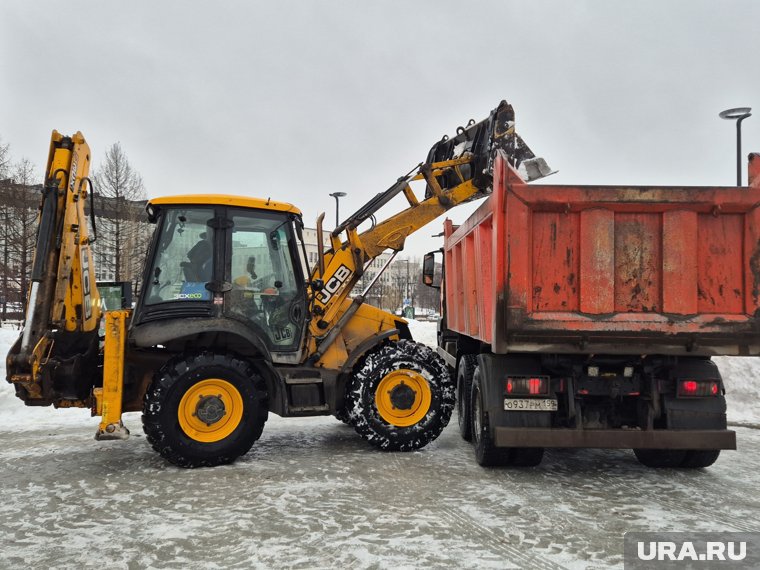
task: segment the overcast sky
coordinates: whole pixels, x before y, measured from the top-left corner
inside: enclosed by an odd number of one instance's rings
[[[108,146],[118,141],[143,178],[150,197],[170,194],[210,192],[269,197],[294,203],[302,209],[308,226],[322,209],[334,224],[334,201],[327,194],[342,190],[341,215],[350,213],[425,158],[431,144],[471,118],[481,120],[504,98],[515,106],[518,133],[560,173],[546,181],[561,184],[731,185],[735,182],[735,126],[717,117],[727,107],[752,106],[758,112],[743,125],[744,153],[760,149],[760,76],[758,72],[760,1],[552,1],[494,2],[428,1],[109,2],[4,0],[0,6],[0,141],[10,144],[13,157],[32,159],[42,175],[50,131],[83,132],[91,146],[96,167]],[[440,219],[409,239],[405,253],[416,256],[441,244],[429,236],[440,231]],[[464,220],[473,207],[465,206],[448,214],[457,222]]]

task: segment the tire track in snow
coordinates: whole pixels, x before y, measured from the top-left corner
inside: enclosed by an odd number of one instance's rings
[[[564,566],[559,565],[547,559],[530,555],[520,549],[505,542],[505,537],[461,512],[450,507],[442,507],[442,515],[452,522],[452,526],[461,530],[469,530],[471,534],[480,539],[478,542],[482,542],[482,537],[488,537],[488,544],[491,550],[503,553],[508,556],[507,561],[516,563],[518,568],[530,567],[551,570],[562,570]]]
[[[734,516],[718,506],[709,506],[694,502],[702,498],[711,502],[717,497],[722,497],[724,501],[744,503],[740,497],[727,497],[727,491],[732,495],[742,493],[726,485],[726,481],[717,477],[710,477],[709,468],[707,474],[697,471],[665,470],[645,468],[636,464],[636,469],[629,469],[623,464],[616,462],[615,469],[626,469],[623,473],[612,474],[603,470],[596,471],[590,482],[611,492],[618,492],[622,496],[629,496],[632,501],[638,501],[640,506],[647,507],[642,499],[667,509],[674,514],[678,513],[693,520],[696,516],[699,521],[709,524],[719,525],[725,530],[734,529],[738,531],[757,532],[760,528],[760,518],[749,513],[758,513],[757,509],[748,508],[743,512]],[[552,472],[561,477],[577,472],[568,467],[560,458],[561,463],[553,465]],[[683,494],[683,500],[673,497],[674,492]],[[675,477],[667,479],[663,477],[672,473]]]

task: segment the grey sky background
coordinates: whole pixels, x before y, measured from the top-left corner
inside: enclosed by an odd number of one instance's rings
[[[322,210],[330,226],[334,223],[333,191],[345,191],[340,214],[349,214],[424,158],[432,143],[473,118],[480,121],[504,98],[516,107],[518,133],[560,173],[546,181],[559,184],[729,185],[735,182],[735,127],[716,115],[726,107],[753,106],[757,114],[743,123],[744,154],[760,150],[760,74],[758,70],[760,1],[584,1],[462,2],[445,1],[199,2],[62,2],[5,0],[0,7],[0,137],[16,158],[27,157],[37,164],[41,177],[51,129],[85,133],[97,167],[107,147],[118,141],[144,180],[149,196],[184,193],[218,192],[267,197],[294,203],[302,209],[308,226]],[[415,256],[439,246],[440,218],[409,239],[405,253]],[[474,206],[465,206],[448,214],[457,222],[464,220]]]

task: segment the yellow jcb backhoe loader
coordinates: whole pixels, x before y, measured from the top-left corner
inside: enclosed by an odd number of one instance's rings
[[[211,466],[231,462],[248,451],[261,434],[269,411],[282,416],[337,415],[377,448],[388,450],[417,450],[436,438],[447,424],[454,405],[454,384],[445,365],[432,349],[412,341],[407,321],[364,303],[365,294],[348,297],[369,263],[385,250],[402,251],[406,237],[452,207],[490,192],[492,158],[499,148],[532,179],[549,173],[544,161],[536,158],[515,132],[513,108],[504,101],[484,121],[459,128],[456,136],[436,142],[425,161],[330,232],[331,249],[320,252],[315,267],[307,268],[300,211],[292,205],[270,200],[227,195],[185,195],[152,199],[147,206],[148,220],[156,226],[145,264],[142,288],[134,307],[102,312],[90,248],[96,219],[87,220],[85,205],[93,190],[88,177],[90,150],[80,132],[69,138],[53,131],[40,211],[39,224],[24,330],[7,357],[7,378],[25,404],[91,408],[101,418],[97,439],[122,439],[129,435],[120,418],[123,411],[141,411],[147,440],[165,459],[184,467]],[[383,222],[374,224],[377,211],[400,193],[406,197],[409,206]],[[425,180],[425,198],[419,201],[409,183]],[[318,221],[318,244],[323,244],[321,215]],[[373,226],[360,232],[359,225],[370,219]],[[105,318],[105,336],[101,340],[98,327]]]

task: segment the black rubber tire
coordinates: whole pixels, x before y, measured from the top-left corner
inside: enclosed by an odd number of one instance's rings
[[[351,418],[348,411],[345,406],[336,411],[334,415],[337,419],[346,425],[351,427]]]
[[[544,454],[544,448],[513,448],[511,464],[516,467],[534,467],[539,465],[542,461]]]
[[[721,450],[689,450],[681,466],[685,468],[705,468],[711,466],[719,457]]]
[[[183,468],[208,467],[230,463],[250,450],[255,441],[259,439],[268,416],[267,396],[265,382],[246,361],[234,355],[204,352],[196,354],[178,356],[166,363],[156,374],[145,396],[142,420],[144,431],[151,446],[170,462]],[[183,395],[198,382],[209,378],[218,378],[227,381],[237,389],[243,399],[243,416],[234,431],[220,441],[209,443],[201,442],[191,438],[183,431],[178,418],[178,408]]]
[[[470,400],[470,395],[473,375],[477,364],[477,355],[469,354],[461,356],[457,369],[457,406],[459,430],[462,438],[466,441],[472,441],[472,426]]]
[[[491,439],[490,430],[485,412],[482,397],[480,370],[477,366],[473,376],[470,405],[472,422],[472,437],[475,453],[475,457],[478,464],[484,467],[501,466],[510,465],[513,455],[513,448],[496,448]]]
[[[410,451],[419,449],[436,439],[449,422],[455,403],[455,388],[453,380],[443,360],[430,347],[407,339],[384,344],[364,356],[357,364],[349,386],[346,405],[351,423],[359,435],[377,448],[387,451]],[[391,372],[400,369],[409,369],[422,375],[427,382],[431,393],[430,408],[421,420],[409,427],[399,427],[391,425],[380,416],[375,401],[375,392],[382,379]]]
[[[638,461],[645,466],[652,468],[674,468],[681,467],[685,460],[688,452],[684,450],[654,449],[633,449],[634,453]]]

